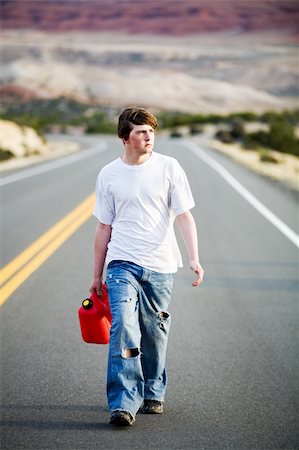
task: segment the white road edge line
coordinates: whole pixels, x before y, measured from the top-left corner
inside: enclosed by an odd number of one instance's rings
[[[104,151],[107,147],[107,143],[103,142],[90,147],[88,149],[79,151],[71,155],[54,160],[50,162],[27,169],[21,171],[4,177],[0,179],[0,187],[18,181],[56,169],[76,162],[91,156],[94,154]]]
[[[208,165],[212,168],[236,191],[245,199],[263,216],[273,225],[286,237],[299,249],[299,236],[291,229],[262,203],[238,181],[233,175],[214,159],[211,157],[198,146],[192,142],[188,141],[184,141],[183,144],[193,152],[197,156]]]

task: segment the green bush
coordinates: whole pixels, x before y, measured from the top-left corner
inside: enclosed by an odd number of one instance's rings
[[[5,161],[15,157],[15,155],[9,150],[5,150],[7,149],[0,148],[0,161]]]
[[[260,120],[263,122],[271,124],[272,123],[278,121],[285,121],[293,125],[297,125],[299,122],[299,109],[298,109],[290,111],[288,110],[280,112],[273,111],[269,111],[264,113],[260,115]]]
[[[244,139],[246,135],[245,128],[243,120],[237,119],[233,121],[230,132],[231,136],[233,139],[234,140],[242,140]]]
[[[270,126],[269,132],[263,131],[258,131],[247,135],[244,140],[244,147],[247,148],[257,149],[261,146],[265,148],[270,148],[279,152],[292,154],[299,157],[299,141],[296,137],[294,127],[288,121],[280,119],[279,120],[275,119]]]
[[[192,126],[199,124],[199,125],[211,123],[215,124],[219,123],[224,122],[225,118],[224,116],[213,114],[204,116],[200,114],[191,114],[176,112],[168,112],[164,111],[156,115],[159,123],[159,128],[161,129],[170,128],[187,125]]]
[[[233,143],[234,141],[234,140],[232,136],[231,132],[232,131],[228,130],[221,129],[216,132],[215,137],[221,141],[221,142],[226,143]]]
[[[247,134],[244,139],[243,143],[243,147],[246,149],[253,149],[253,150],[257,149],[261,147],[267,147],[268,145],[268,133],[265,131],[261,130],[259,131]]]
[[[268,136],[269,140],[269,147],[277,150],[284,153],[290,153],[299,156],[299,141],[296,137],[294,127],[290,123],[285,120],[276,120],[271,124]]]
[[[257,121],[259,120],[259,116],[255,113],[251,112],[241,112],[239,113],[232,113],[227,116],[226,120],[229,122],[231,122],[237,120],[241,120],[244,122],[252,122]]]
[[[105,133],[109,134],[114,133],[116,133],[116,124],[115,124],[108,120],[106,115],[102,112],[98,112],[94,114],[86,119],[86,127],[85,132],[90,134]]]

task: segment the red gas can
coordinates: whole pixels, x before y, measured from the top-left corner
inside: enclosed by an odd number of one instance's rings
[[[83,340],[88,343],[105,344],[109,343],[111,323],[111,316],[107,288],[104,283],[102,286],[102,294],[100,298],[95,291],[88,299],[84,299],[81,306],[78,311],[81,332]]]

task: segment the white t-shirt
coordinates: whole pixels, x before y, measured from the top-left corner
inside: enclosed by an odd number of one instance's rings
[[[194,206],[194,201],[185,172],[175,158],[153,152],[145,163],[138,165],[130,165],[125,163],[119,158],[104,166],[98,175],[96,187],[96,203],[94,214],[101,223],[112,225],[112,232],[106,257],[106,264],[113,260],[123,260],[135,263],[147,269],[163,273],[174,273],[182,266],[182,262],[173,227],[175,216],[187,211]]]

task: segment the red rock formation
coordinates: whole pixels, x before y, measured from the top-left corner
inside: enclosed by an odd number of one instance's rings
[[[254,31],[279,29],[280,30],[287,29],[294,35],[299,35],[299,5],[298,1],[264,0],[257,1],[223,0],[153,0],[149,1],[117,0],[62,0],[58,2],[54,0],[1,0],[1,25],[3,29],[35,29],[52,32],[81,30],[86,31],[105,31],[149,34],[182,35],[206,32],[231,30]]]

